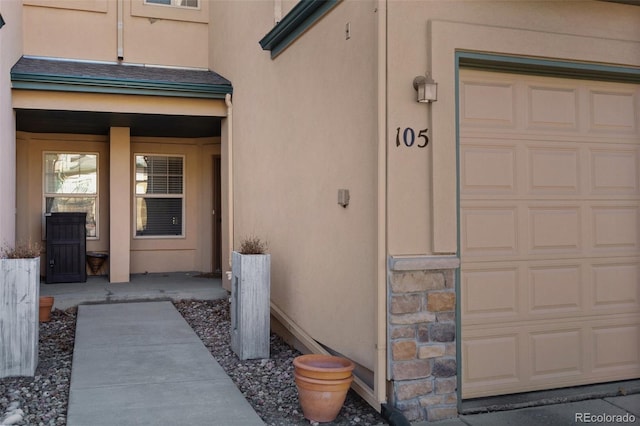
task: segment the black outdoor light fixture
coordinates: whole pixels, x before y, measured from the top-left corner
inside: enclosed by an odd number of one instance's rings
[[[0,15],[0,28],[2,28],[5,24],[5,22],[1,14]]]

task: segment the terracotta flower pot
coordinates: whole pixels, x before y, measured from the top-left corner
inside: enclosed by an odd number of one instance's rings
[[[320,354],[309,354],[296,357],[293,361],[296,373],[301,376],[318,379],[329,380],[333,380],[344,379],[350,377],[355,366],[353,362],[345,358],[335,356]]]
[[[108,257],[108,255],[104,253],[90,252],[86,252],[86,258],[93,275],[97,275],[104,263]]]
[[[329,422],[334,420],[337,416],[345,400],[348,391],[353,380],[353,376],[350,373],[349,377],[336,380],[328,380],[316,379],[302,376],[298,373],[294,373],[300,401],[304,417],[312,421],[321,422]]]
[[[46,322],[50,321],[50,317],[54,301],[54,296],[41,296],[39,299],[39,322]]]

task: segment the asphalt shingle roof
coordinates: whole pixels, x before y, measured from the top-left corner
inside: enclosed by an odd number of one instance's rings
[[[136,87],[151,88],[163,90],[168,88],[178,92],[182,87],[190,91],[197,90],[206,91],[214,91],[218,93],[232,93],[231,81],[212,71],[123,64],[87,62],[52,59],[22,57],[12,68],[11,73],[14,86],[16,82],[56,83],[65,84],[69,83],[118,88],[132,88]]]

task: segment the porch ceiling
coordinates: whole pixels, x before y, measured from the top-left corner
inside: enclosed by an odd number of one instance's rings
[[[16,109],[16,130],[35,133],[60,133],[108,135],[110,127],[129,127],[131,136],[172,137],[183,137],[187,138],[204,137],[216,137],[221,135],[221,118],[215,117],[167,115],[74,111],[63,111]]]

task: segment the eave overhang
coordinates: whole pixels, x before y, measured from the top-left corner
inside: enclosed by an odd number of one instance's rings
[[[285,49],[342,0],[301,0],[276,26],[259,41],[262,49],[271,51],[271,58],[275,58],[279,54]]]
[[[22,57],[11,70],[11,80],[13,89],[118,94],[191,98],[224,99],[227,94],[232,94],[233,88],[230,82],[221,76],[211,71],[152,67],[134,65],[110,64]]]

